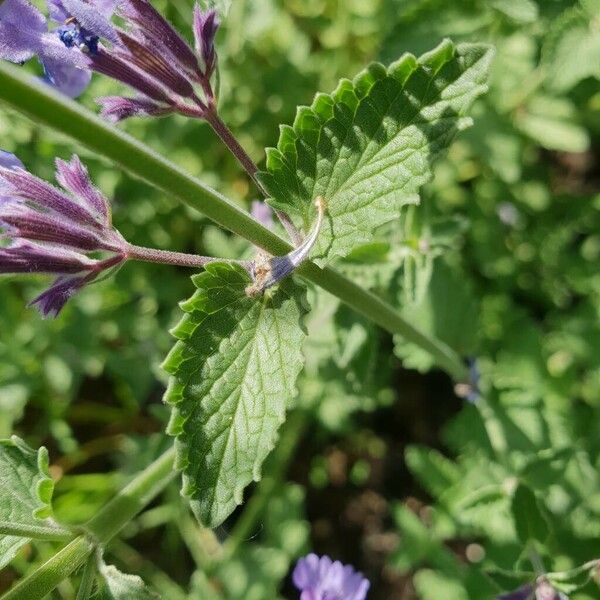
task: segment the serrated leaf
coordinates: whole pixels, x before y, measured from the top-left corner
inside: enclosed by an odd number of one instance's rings
[[[159,596],[150,590],[139,576],[122,573],[116,567],[102,563],[98,571],[102,581],[102,584],[97,597],[101,600],[159,600]]]
[[[22,525],[24,530],[28,527],[41,525],[51,527],[56,524],[50,517],[52,513],[51,504],[54,486],[48,470],[48,452],[43,446],[38,450],[31,449],[21,438],[14,436],[8,440],[0,440],[0,520],[16,527]],[[0,535],[0,569],[9,563],[21,547],[29,542],[29,538],[4,535]]]
[[[296,394],[296,380],[303,364],[302,345],[305,334],[302,323],[306,311],[305,290],[289,280],[260,298],[249,298],[244,291],[252,280],[241,267],[225,263],[213,263],[192,279],[198,290],[182,307],[186,314],[173,333],[179,340],[165,361],[164,368],[172,375],[166,397],[173,408],[169,432],[177,437],[178,466],[183,472],[183,493],[190,498],[193,510],[200,521],[213,527],[221,523],[241,501],[244,488],[253,480],[259,480],[261,465],[275,443],[277,431]]]
[[[465,113],[475,98],[486,90],[485,83],[493,53],[489,45],[455,45],[446,39],[436,49],[418,58],[408,53],[388,67],[374,63],[352,80],[343,79],[331,95],[318,94],[310,107],[299,107],[293,127],[282,126],[278,147],[267,150],[267,171],[258,175],[271,197],[272,205],[301,219],[306,231],[315,217],[314,199],[321,195],[327,203],[327,217],[311,257],[321,265],[338,256],[346,256],[356,246],[370,240],[375,228],[398,217],[400,206],[416,202],[418,189],[431,178],[431,163],[450,143],[456,132],[471,124]]]
[[[549,535],[549,527],[536,496],[530,488],[520,482],[513,495],[511,508],[518,537],[524,545],[533,540],[544,543]]]

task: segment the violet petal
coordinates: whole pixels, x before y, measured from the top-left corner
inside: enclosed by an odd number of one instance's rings
[[[370,585],[367,579],[353,569],[350,565],[344,566],[338,561],[333,562],[328,556],[319,557],[314,554],[310,554],[298,561],[292,576],[294,584],[302,593],[301,598],[313,600],[365,600]]]
[[[153,39],[156,43],[166,47],[184,65],[193,72],[197,71],[198,66],[196,57],[187,44],[173,28],[151,4],[148,0],[124,0],[119,6],[119,13],[126,19],[136,24],[145,35]]]
[[[63,4],[62,0],[48,0],[46,1],[49,17],[51,19],[58,23],[63,24],[70,16],[68,12],[65,8]]]
[[[12,153],[6,151],[0,150],[0,167],[3,167],[7,169],[23,169],[25,168],[21,160],[17,156]]]
[[[87,169],[81,162],[78,156],[73,155],[69,163],[60,159],[56,159],[56,179],[60,185],[87,206],[98,222],[106,226],[110,226],[110,207],[108,201],[104,196],[92,183],[89,177]]]
[[[8,202],[0,205],[0,227],[4,226],[9,236],[67,246],[86,251],[108,250],[116,252],[120,249],[119,245],[111,240],[106,235],[102,236],[95,232],[63,218],[58,218],[49,213],[41,212],[27,205],[16,202]]]
[[[130,86],[150,98],[159,102],[170,103],[170,99],[164,88],[157,83],[153,79],[130,64],[121,58],[108,53],[101,49],[92,59],[92,68],[96,71],[104,74]]]
[[[272,229],[273,225],[273,212],[270,206],[262,201],[256,200],[251,203],[251,216],[260,223],[267,228]]]
[[[35,202],[40,206],[79,223],[90,226],[98,226],[91,213],[85,208],[66,196],[49,183],[34,176],[26,171],[0,168],[0,181],[4,180],[9,186],[3,187],[3,193]]]
[[[127,54],[119,52],[115,54],[124,60],[129,60],[143,71],[149,74],[176,93],[182,96],[193,96],[194,90],[188,79],[177,69],[177,65],[169,62],[153,49],[149,50],[146,46],[125,32],[118,32],[123,44],[128,50]]]
[[[0,59],[4,59],[12,62],[19,63],[25,62],[34,56],[41,49],[40,35],[35,32],[24,30],[17,26],[9,22],[0,21]]]
[[[196,52],[202,59],[206,67],[206,71],[205,75],[209,77],[214,69],[216,58],[214,43],[215,37],[220,24],[215,10],[202,11],[199,5],[196,3],[194,10],[193,28],[194,32]]]
[[[7,248],[0,248],[0,273],[5,274],[39,273],[52,274],[72,274],[90,270],[96,265],[96,261],[90,259],[84,255],[74,251],[54,246],[44,246],[31,242],[21,240]]]
[[[103,14],[93,4],[79,0],[62,0],[63,7],[69,15],[75,18],[80,26],[97,36],[108,40],[114,44],[119,44],[119,39],[116,30],[110,21],[108,17]]]
[[[91,72],[74,66],[70,64],[50,58],[46,58],[43,62],[45,73],[44,80],[62,93],[71,98],[76,98],[83,93],[90,83],[91,79]]]
[[[31,306],[36,306],[44,318],[56,318],[60,312],[71,297],[88,282],[85,276],[74,277],[58,277],[49,288],[39,295],[28,304]]]
[[[162,106],[149,99],[143,98],[127,98],[115,96],[97,98],[96,101],[102,108],[101,113],[102,117],[112,122],[118,122],[127,118],[135,116],[157,116],[172,111],[169,107]]]
[[[47,31],[47,26],[45,17],[41,12],[26,0],[5,0],[0,6],[0,21],[13,25],[21,29],[38,33],[43,33]]]

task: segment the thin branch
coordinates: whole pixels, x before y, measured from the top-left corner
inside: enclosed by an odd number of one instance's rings
[[[215,261],[224,262],[232,262],[240,265],[250,273],[252,272],[252,261],[235,260],[195,255],[178,252],[149,248],[128,244],[126,248],[126,255],[128,259],[164,264],[194,268],[202,268],[207,264]]]
[[[231,131],[218,115],[216,111],[208,109],[204,114],[204,118],[210,125],[250,177],[263,196],[267,198],[268,194],[256,176],[258,170],[257,166],[238,141]],[[294,246],[300,245],[303,238],[301,234],[287,215],[278,209],[274,209],[275,214],[288,234]]]

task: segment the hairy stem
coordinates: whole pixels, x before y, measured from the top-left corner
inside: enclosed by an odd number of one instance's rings
[[[96,575],[96,558],[94,555],[90,555],[85,564],[81,580],[76,598],[76,600],[89,600],[92,596],[93,588]]]
[[[128,244],[126,248],[127,258],[134,260],[180,266],[194,268],[201,268],[211,262],[218,261],[222,262],[225,259],[183,253],[149,248]],[[234,262],[240,265],[248,271],[251,271],[251,261],[242,261],[232,260],[226,262]]]
[[[173,164],[130,136],[115,128],[73,101],[64,97],[47,86],[38,85],[28,74],[3,61],[0,65],[0,100],[17,111],[30,117],[39,124],[48,126],[76,140],[92,151],[107,158],[133,175],[204,214],[213,221],[273,255],[287,254],[291,249],[290,244],[256,221],[247,213],[219,193]],[[321,269],[312,263],[306,263],[298,270],[302,276],[337,296],[340,300],[391,333],[398,334],[431,354],[438,366],[445,370],[457,381],[469,382],[469,373],[459,356],[443,342],[417,329],[389,304],[330,268]]]
[[[86,536],[80,536],[75,539],[27,577],[19,581],[15,586],[2,596],[2,600],[42,600],[66,578],[82,566],[94,550],[94,545]]]
[[[33,525],[14,523],[4,521],[0,521],[0,535],[8,535],[48,541],[66,541],[73,538],[73,533],[66,529],[60,527]]]
[[[3,596],[1,600],[42,600],[65,579],[81,567],[96,548],[107,543],[128,523],[152,501],[172,480],[177,473],[173,470],[175,451],[171,448],[140,473],[93,517],[83,528],[90,534],[79,536],[27,577],[21,580]]]
[[[206,111],[204,118],[210,125],[250,177],[261,193],[265,197],[268,195],[255,175],[259,169],[231,131],[218,115],[216,109]],[[288,216],[281,211],[274,209],[274,212],[289,236],[295,246],[299,245],[302,241],[302,236]]]

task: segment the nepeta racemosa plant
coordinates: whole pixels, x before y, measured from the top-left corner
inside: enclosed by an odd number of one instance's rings
[[[263,462],[277,443],[279,429],[298,402],[298,377],[304,366],[305,317],[310,310],[306,284],[320,286],[375,323],[419,346],[471,393],[473,384],[461,357],[447,345],[415,328],[387,301],[356,284],[335,269],[360,246],[374,239],[380,227],[397,221],[404,206],[417,203],[419,188],[431,179],[433,162],[450,144],[457,132],[471,124],[467,112],[474,100],[483,93],[493,52],[487,45],[444,42],[419,58],[407,53],[388,66],[375,62],[351,79],[342,79],[332,94],[317,94],[311,105],[299,108],[293,125],[282,125],[277,148],[267,149],[265,167],[261,172],[219,116],[215,74],[218,64],[215,40],[220,21],[215,11],[195,8],[192,23],[195,41],[193,49],[147,0],[52,0],[48,7],[57,27],[48,32],[43,18],[24,0],[6,0],[0,7],[0,56],[18,63],[37,55],[46,66],[49,56],[87,80],[92,71],[129,87],[136,95],[99,98],[103,121],[21,73],[0,66],[0,98],[18,110],[62,132],[252,242],[248,260],[228,260],[133,246],[113,227],[109,205],[77,157],[56,163],[59,189],[29,173],[14,155],[2,154],[0,216],[3,240],[0,252],[0,273],[42,273],[55,277],[49,288],[32,301],[46,315],[56,316],[73,294],[133,259],[188,267],[200,271],[192,276],[195,293],[180,305],[185,315],[172,332],[177,341],[163,365],[170,377],[165,399],[172,411],[167,432],[175,438],[175,447],[135,479],[121,495],[85,525],[85,536],[31,514],[21,528],[6,528],[4,532],[73,539],[67,548],[74,570],[108,542],[167,483],[173,467],[183,475],[183,491],[200,523],[211,528],[219,526],[243,500],[245,487],[260,479]],[[169,118],[172,114],[208,122],[265,197],[251,216],[197,180],[116,129],[114,123],[130,117]],[[312,556],[298,568],[296,582],[306,597],[363,598],[369,585],[349,567]],[[87,563],[109,589],[116,579],[134,589],[141,586],[103,564],[101,554]],[[33,481],[45,480],[45,470],[29,461],[26,475]],[[12,441],[11,455],[27,454],[19,442]],[[311,576],[315,569],[328,571],[318,582]],[[270,206],[280,225],[272,225]],[[30,589],[25,579],[19,592]]]

